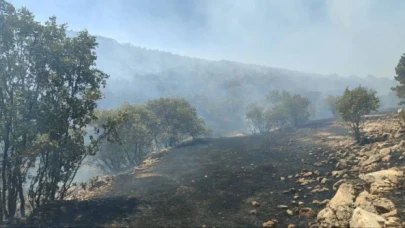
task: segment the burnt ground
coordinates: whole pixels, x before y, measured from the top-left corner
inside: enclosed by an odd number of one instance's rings
[[[267,134],[242,137],[207,139],[201,140],[193,145],[186,145],[172,150],[154,166],[134,174],[119,175],[114,180],[111,191],[91,200],[61,202],[44,207],[36,211],[20,226],[33,227],[95,227],[99,226],[118,227],[261,227],[263,222],[274,219],[278,221],[279,228],[292,223],[299,227],[308,227],[309,222],[314,222],[315,218],[300,217],[298,214],[288,215],[285,209],[279,209],[277,205],[286,205],[292,210],[301,207],[296,204],[291,204],[294,194],[283,192],[292,188],[296,188],[299,198],[295,200],[304,202],[303,207],[311,207],[316,213],[324,207],[313,204],[313,200],[330,199],[335,194],[331,187],[338,179],[328,176],[335,166],[334,161],[319,167],[313,164],[327,159],[328,155],[335,152],[318,142],[327,140],[320,133],[333,130],[336,134],[344,134],[347,130],[331,125],[331,121],[319,121],[289,132],[275,132]],[[288,176],[318,170],[321,176],[331,179],[321,187],[327,187],[331,190],[312,194],[308,188],[320,185],[319,181],[303,186],[296,183],[297,178],[288,179]],[[251,200],[259,201],[260,207],[252,207]],[[254,209],[258,212],[255,216],[249,213]],[[317,175],[314,174],[307,179],[316,179]],[[285,182],[279,179],[285,177]]]

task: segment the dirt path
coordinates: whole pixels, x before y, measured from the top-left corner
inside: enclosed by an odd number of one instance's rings
[[[65,226],[73,227],[78,226],[164,227],[261,227],[263,223],[275,218],[281,228],[293,223],[299,227],[308,227],[309,222],[314,222],[315,218],[296,215],[288,215],[286,209],[294,211],[306,206],[317,212],[323,208],[312,203],[314,199],[320,201],[333,197],[332,185],[338,180],[329,176],[335,164],[332,156],[334,152],[317,142],[325,141],[324,133],[332,131],[344,133],[345,131],[324,121],[312,126],[299,129],[292,132],[280,132],[263,135],[205,140],[196,145],[173,149],[154,166],[138,173],[115,176],[111,191],[92,200],[63,202],[56,205],[50,205],[35,214],[26,222],[30,225]],[[296,182],[300,178],[314,182],[302,185]],[[250,201],[260,202],[260,207],[254,207]],[[296,194],[285,192],[292,188],[296,189]],[[310,192],[322,188],[330,189],[318,192]],[[280,209],[278,205],[285,205],[289,208]],[[313,166],[321,161],[325,162],[319,166]],[[320,183],[324,177],[326,182]],[[250,212],[255,209],[256,213]]]

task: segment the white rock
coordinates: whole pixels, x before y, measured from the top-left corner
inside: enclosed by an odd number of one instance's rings
[[[384,218],[376,214],[367,211],[359,207],[353,211],[353,215],[350,221],[350,227],[363,228],[383,228],[386,221]]]

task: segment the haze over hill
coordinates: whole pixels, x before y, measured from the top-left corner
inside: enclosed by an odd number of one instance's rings
[[[237,131],[245,129],[244,122],[245,107],[247,103],[260,99],[271,89],[286,89],[309,97],[313,107],[313,118],[325,118],[331,115],[323,108],[322,98],[329,94],[340,94],[345,88],[361,85],[378,90],[382,103],[382,108],[396,106],[397,101],[390,89],[395,83],[393,79],[395,65],[405,46],[402,41],[405,37],[405,33],[401,32],[404,4],[397,0],[389,2],[359,0],[354,2],[346,0],[319,1],[315,0],[303,1],[291,0],[287,1],[239,0],[207,1],[191,0],[186,2],[177,0],[96,1],[62,1],[42,0],[41,4],[28,0],[12,0],[18,6],[27,6],[42,23],[51,15],[56,14],[59,22],[68,22],[69,28],[76,31],[88,29],[91,34],[98,35],[98,67],[111,75],[105,93],[106,99],[100,102],[100,108],[115,108],[125,102],[142,103],[149,99],[162,96],[184,97],[194,105],[210,127],[216,130]],[[238,63],[234,61],[264,65],[268,67]],[[171,52],[161,52],[148,49],[166,50]],[[133,44],[122,44],[114,40]],[[202,58],[189,58],[183,56],[190,56]]]
[[[68,23],[70,29],[77,31],[88,29],[91,34],[114,38],[120,42],[131,43],[138,46],[168,51],[184,55],[215,60],[223,59],[242,62],[267,65],[296,70],[326,74],[336,73],[345,76],[354,74],[362,77],[370,74],[375,76],[394,78],[394,67],[405,48],[403,27],[405,3],[400,0],[383,1],[375,0],[330,0],[326,1],[312,0],[303,1],[297,0],[203,0],[118,0],[114,1],[100,0],[72,0],[66,1],[44,0],[11,0],[16,7],[26,6],[33,12],[39,21],[44,22],[52,15],[56,15],[60,23]]]
[[[391,5],[373,0],[332,0],[328,1],[270,0],[153,0],[148,0],[86,1],[12,0],[35,10],[32,14],[26,7],[17,8],[6,0],[0,0],[0,227],[64,226],[93,227],[239,227],[401,227],[405,218],[400,212],[404,211],[405,127],[405,109],[398,109],[399,98],[405,104],[405,59],[402,26],[404,5],[398,0],[390,1]],[[73,23],[71,28],[59,21]],[[55,12],[57,17],[45,17]],[[39,22],[34,15],[38,12]]]
[[[150,99],[161,97],[184,97],[195,106],[200,114],[214,130],[226,129],[230,131],[245,130],[244,122],[245,108],[248,103],[261,99],[271,90],[278,89],[308,96],[315,110],[312,117],[313,119],[332,117],[330,113],[326,110],[323,99],[328,95],[340,95],[346,87],[354,87],[360,85],[371,88],[376,89],[382,100],[382,108],[395,107],[398,101],[390,88],[397,84],[394,80],[387,78],[380,78],[372,76],[362,77],[353,76],[347,77],[336,75],[323,75],[257,65],[246,64],[223,60],[219,61],[213,61],[177,55],[172,53],[137,47],[130,44],[121,44],[112,39],[98,36],[99,45],[97,52],[98,58],[97,63],[99,68],[110,75],[105,91],[105,99],[100,101],[100,109],[116,108],[126,102],[133,103],[143,103]]]

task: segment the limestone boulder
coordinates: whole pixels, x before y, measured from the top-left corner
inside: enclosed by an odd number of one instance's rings
[[[354,208],[354,202],[353,202],[355,195],[355,191],[353,185],[348,183],[342,183],[339,187],[335,195],[322,211],[320,211],[317,216],[317,220],[318,224],[322,227],[349,227],[350,219],[352,215]]]
[[[353,211],[353,215],[350,221],[350,227],[363,228],[383,228],[386,222],[386,220],[382,217],[374,213],[369,212],[359,207],[358,207]]]
[[[393,169],[383,170],[366,174],[362,174],[358,177],[366,182],[369,186],[370,187],[370,191],[369,192],[374,195],[382,193],[384,193],[392,191],[398,184],[399,178],[403,178],[403,171],[400,170],[396,168],[391,168]]]

